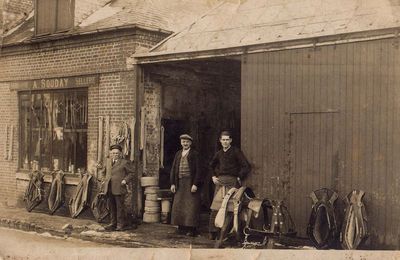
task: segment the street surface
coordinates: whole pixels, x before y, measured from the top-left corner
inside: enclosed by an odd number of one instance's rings
[[[166,248],[128,248],[118,247],[106,244],[102,244],[71,238],[65,238],[54,237],[45,233],[39,234],[4,228],[0,228],[0,260],[17,259],[41,259],[57,260],[66,259],[83,259],[87,260],[92,259],[101,259],[164,260],[170,259],[189,260],[206,260],[210,259],[227,260],[266,259],[282,260],[305,259],[315,260],[324,259],[400,259],[400,254],[395,251],[373,251],[351,250],[264,250],[218,249]]]
[[[0,259],[11,259],[23,256],[24,257],[31,255],[36,257],[41,255],[44,256],[49,254],[54,256],[58,252],[68,250],[73,251],[80,248],[107,248],[114,247],[111,245],[98,243],[71,238],[63,238],[51,236],[49,233],[38,234],[33,232],[26,232],[18,230],[4,228],[0,228]]]

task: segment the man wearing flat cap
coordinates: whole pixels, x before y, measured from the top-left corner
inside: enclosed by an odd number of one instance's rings
[[[125,206],[124,207],[125,196],[127,192],[127,186],[129,182],[133,179],[133,175],[134,169],[133,164],[128,160],[122,158],[122,148],[119,144],[115,144],[110,146],[110,153],[111,167],[102,168],[99,173],[104,176],[105,174],[105,193],[107,193],[110,199],[110,203],[111,223],[104,228],[107,230],[114,230],[121,231],[127,229]]]
[[[175,194],[171,215],[171,223],[178,226],[177,233],[180,234],[184,234],[188,236],[196,236],[199,220],[201,201],[199,188],[203,180],[203,175],[200,169],[199,156],[198,152],[191,148],[192,142],[193,140],[191,136],[187,134],[181,134],[180,139],[182,149],[176,153],[172,166],[170,175],[171,187],[171,191]]]

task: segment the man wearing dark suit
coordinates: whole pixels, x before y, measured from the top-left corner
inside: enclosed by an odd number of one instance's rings
[[[105,193],[109,194],[110,202],[111,223],[104,228],[107,230],[114,230],[121,231],[126,229],[126,216],[124,204],[125,199],[125,195],[127,192],[127,186],[129,182],[133,179],[133,175],[134,169],[133,164],[129,161],[122,158],[122,147],[118,144],[110,146],[110,151],[111,167],[104,168],[99,172],[104,176],[105,174]]]

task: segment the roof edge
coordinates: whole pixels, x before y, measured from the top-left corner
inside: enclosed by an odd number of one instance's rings
[[[34,43],[54,41],[55,40],[60,40],[68,38],[77,36],[92,35],[92,34],[108,32],[121,30],[128,29],[145,30],[146,31],[162,33],[168,35],[172,34],[173,32],[157,28],[150,27],[133,24],[129,24],[131,25],[118,26],[98,29],[89,31],[85,31],[73,30],[72,31],[63,33],[48,35],[41,37],[33,37],[27,40],[19,42],[4,44],[2,46],[3,48]]]
[[[232,56],[254,53],[275,51],[293,49],[308,48],[312,47],[332,45],[349,43],[382,39],[399,37],[400,30],[400,26],[396,27],[367,31],[355,32],[333,35],[306,38],[293,40],[272,42],[259,44],[208,50],[174,53],[175,52],[161,54],[148,52],[149,53],[132,54],[134,64],[144,64],[159,63],[173,61],[178,61],[196,59],[200,59],[217,57]]]

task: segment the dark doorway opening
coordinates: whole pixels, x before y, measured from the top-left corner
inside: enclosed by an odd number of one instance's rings
[[[211,173],[208,168],[208,164],[215,153],[220,149],[219,135],[222,130],[231,130],[234,145],[240,148],[241,110],[241,58],[227,58],[176,62],[146,65],[145,70],[153,85],[161,87],[161,125],[164,129],[163,155],[163,166],[160,170],[160,188],[166,189],[170,187],[169,174],[175,154],[181,148],[179,137],[182,133],[190,134],[193,139],[192,147],[199,152],[202,171],[204,175],[204,183],[201,189],[203,210],[208,211],[212,200],[214,186],[211,181]]]
[[[184,120],[168,119],[162,119],[161,124],[164,128],[164,142],[163,146],[164,150],[164,155],[163,166],[160,170],[159,178],[160,178],[159,184],[161,189],[170,189],[170,173],[175,154],[181,147],[179,140],[179,136],[184,133],[187,127]]]

